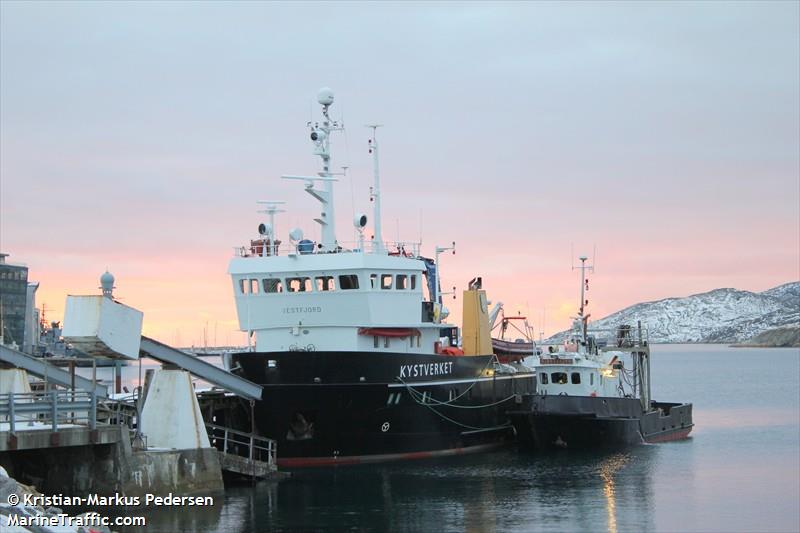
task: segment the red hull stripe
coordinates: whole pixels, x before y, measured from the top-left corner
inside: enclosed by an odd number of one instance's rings
[[[684,439],[688,437],[691,431],[692,427],[682,429],[668,432],[668,433],[650,437],[644,440],[649,443],[665,442]]]
[[[367,464],[406,460],[413,460],[460,455],[486,451],[503,446],[503,442],[442,450],[373,455],[322,457],[303,457],[277,458],[277,466],[287,468],[296,468],[322,466]]]

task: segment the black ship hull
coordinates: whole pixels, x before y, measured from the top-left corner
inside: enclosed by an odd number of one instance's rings
[[[651,402],[651,409],[645,412],[639,399],[627,398],[543,395],[534,394],[525,397],[522,408],[509,411],[521,445],[535,450],[556,449],[615,448],[687,438],[692,428],[692,404],[686,404]]]
[[[447,356],[365,352],[282,352],[278,353],[241,353],[232,356],[232,368],[242,376],[264,386],[262,398],[254,407],[254,423],[259,434],[277,441],[277,461],[279,466],[292,468],[299,467],[366,463],[440,456],[483,451],[500,445],[512,438],[514,430],[506,413],[527,394],[535,392],[535,377],[532,373],[496,374],[492,356]]]

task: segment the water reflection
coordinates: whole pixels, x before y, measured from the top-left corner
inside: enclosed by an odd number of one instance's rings
[[[488,455],[395,465],[300,471],[287,481],[236,487],[227,491],[224,505],[216,517],[206,516],[206,521],[173,514],[169,526],[175,530],[217,531],[277,531],[334,529],[355,529],[363,531],[456,531],[535,530],[546,531],[579,530],[606,530],[610,532],[654,529],[650,473],[655,450],[651,447],[643,447],[629,453],[608,455],[564,453],[538,456],[509,450]]]
[[[616,506],[615,484],[614,477],[617,472],[627,464],[629,456],[622,454],[617,454],[603,460],[600,465],[600,475],[603,480],[604,484],[603,490],[606,500],[608,518],[607,523],[609,533],[617,533]]]
[[[121,533],[144,531],[151,532],[202,531],[215,531],[227,506],[224,493],[215,493],[214,498],[214,505],[205,507],[201,506],[189,507],[185,506],[163,507],[113,507],[107,508],[103,507],[90,509],[104,516],[113,517],[138,516],[146,517],[146,528],[136,527],[113,526],[112,529]]]

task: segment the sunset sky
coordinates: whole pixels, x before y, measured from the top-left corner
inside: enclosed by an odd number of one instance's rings
[[[442,256],[443,286],[464,289],[469,278],[482,275],[491,300],[504,302],[509,313],[529,314],[539,331],[544,310],[546,335],[565,328],[578,303],[576,274],[570,270],[572,254],[597,252],[589,296],[596,319],[634,303],[728,287],[757,291],[800,279],[800,2],[442,3],[192,3],[0,2],[0,251],[29,266],[50,319],[61,319],[66,294],[97,293],[99,275],[107,268],[117,277],[117,297],[145,313],[145,332],[172,344],[200,344],[207,323],[209,342],[241,344],[226,267],[234,249],[256,235],[258,200],[284,200],[289,211],[276,219],[279,237],[297,225],[316,239],[318,207],[297,182],[281,180],[279,175],[315,173],[319,166],[306,128],[318,88],[329,85],[337,93],[332,115],[345,121],[347,135],[333,138],[334,167],[349,165],[349,176],[336,185],[339,240],[353,240],[350,221],[355,210],[370,212],[371,166],[365,124],[379,122],[385,239],[423,240],[423,252],[456,240],[458,254]]]

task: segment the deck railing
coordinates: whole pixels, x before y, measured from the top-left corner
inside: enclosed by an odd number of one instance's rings
[[[276,457],[276,441],[255,434],[235,430],[227,427],[205,423],[211,445],[224,453],[245,457],[250,460],[260,461],[274,466]]]
[[[19,430],[33,429],[37,425],[49,426],[53,432],[58,431],[60,424],[83,425],[96,430],[97,422],[97,396],[91,392],[78,390],[73,391],[65,390],[24,393],[12,393],[0,395],[0,424],[9,423],[9,432],[14,433]]]
[[[603,340],[607,341],[609,347],[614,346],[620,348],[628,348],[648,346],[648,331],[646,326],[638,325],[621,324],[616,327],[610,328],[595,328],[589,327],[587,333],[599,340]]]
[[[311,241],[300,243],[282,243],[278,240],[274,243],[261,241],[251,241],[251,246],[234,247],[234,257],[265,257],[294,254],[305,255],[319,253],[317,243]],[[376,241],[366,240],[362,242],[344,241],[337,241],[337,250],[323,253],[374,253],[379,249]],[[419,257],[421,242],[384,242],[384,249],[389,255],[411,257]]]
[[[645,347],[649,345],[648,336],[648,330],[646,326],[637,324],[635,325],[621,324],[615,327],[599,328],[589,326],[587,330],[587,336],[594,338],[598,347],[610,349],[614,347],[623,348]],[[562,335],[548,339],[537,344],[544,346],[553,345],[558,345],[571,338],[581,334],[574,331],[567,331]]]

